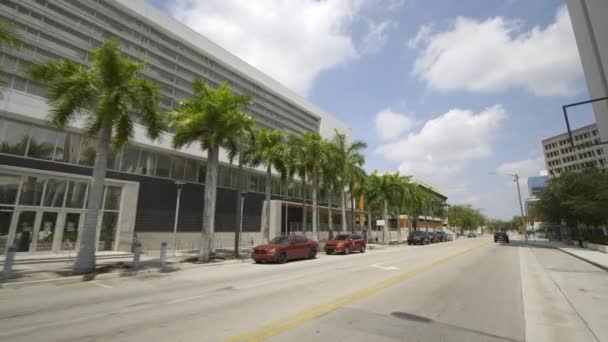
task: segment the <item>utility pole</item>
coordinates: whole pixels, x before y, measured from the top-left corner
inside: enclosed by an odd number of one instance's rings
[[[527,229],[525,221],[525,217],[523,207],[520,188],[519,181],[520,176],[516,173],[517,174],[508,174],[513,177],[514,177],[514,181],[516,182],[517,186],[518,198],[519,202],[522,225],[524,232],[524,240],[527,245],[528,242]]]

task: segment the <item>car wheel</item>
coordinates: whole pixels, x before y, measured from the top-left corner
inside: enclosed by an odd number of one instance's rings
[[[315,248],[312,248],[309,253],[308,258],[309,259],[315,259],[316,257],[317,252]]]
[[[346,246],[344,250],[344,254],[346,255],[350,254],[350,247]]]
[[[326,251],[328,250],[325,251],[327,255],[329,255],[333,254],[333,251]]]
[[[285,252],[281,252],[278,257],[277,260],[277,262],[282,264],[287,262],[287,254]]]
[[[262,262],[259,260],[255,260],[256,265],[257,264],[261,264]]]
[[[365,253],[366,249],[366,247],[367,246],[363,245],[360,250],[361,253]]]

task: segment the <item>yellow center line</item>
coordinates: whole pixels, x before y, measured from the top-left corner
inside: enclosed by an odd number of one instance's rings
[[[285,331],[296,327],[302,324],[359,300],[368,297],[381,291],[410,279],[437,266],[448,262],[458,257],[468,253],[482,246],[489,244],[491,242],[482,242],[462,251],[455,253],[413,270],[387,279],[368,287],[349,294],[284,317],[255,329],[233,337],[226,339],[226,342],[246,341],[255,342],[260,341],[279,334]]]

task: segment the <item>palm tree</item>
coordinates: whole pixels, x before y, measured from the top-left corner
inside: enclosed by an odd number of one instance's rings
[[[389,203],[394,203],[397,196],[396,189],[397,189],[396,182],[398,178],[398,174],[387,174],[379,175],[376,171],[369,176],[369,184],[367,185],[368,191],[372,196],[376,202],[381,203],[382,209],[382,216],[385,223],[383,229],[383,242],[387,242],[388,238],[388,219]]]
[[[342,202],[342,229],[346,232],[346,219],[345,200],[346,202],[345,188],[348,184],[349,188],[352,212],[351,219],[351,229],[354,230],[355,212],[354,194],[358,188],[362,188],[363,181],[362,180],[365,174],[362,168],[366,160],[361,152],[367,145],[364,141],[357,140],[349,144],[346,140],[346,136],[335,131],[335,134],[332,143],[335,147],[336,153],[335,152],[336,164],[341,165],[337,171],[337,175],[342,184],[337,185],[341,188]]]
[[[324,155],[323,150],[324,141],[318,132],[305,132],[295,145],[298,162],[300,171],[304,171],[301,176],[307,175],[310,177],[312,184],[312,226],[313,238],[318,240],[318,228],[317,197],[319,176],[320,168],[323,162]]]
[[[0,18],[0,47],[4,47],[5,43],[9,48],[18,48],[21,44],[21,38],[17,35],[15,31],[15,27],[14,23],[3,18]],[[0,86],[3,86],[3,82],[0,78]]]
[[[215,224],[215,212],[218,175],[219,153],[221,147],[231,151],[232,156],[238,149],[238,141],[244,131],[250,130],[253,126],[254,122],[252,117],[244,113],[242,108],[250,102],[249,97],[235,94],[223,83],[216,89],[210,88],[203,80],[194,80],[192,87],[194,96],[180,103],[170,114],[170,120],[176,131],[173,141],[174,148],[179,148],[195,142],[200,144],[202,150],[207,150],[207,158],[204,194],[203,223],[199,255],[199,260],[204,262],[208,261],[213,247],[214,240],[213,236]]]
[[[402,211],[411,200],[411,194],[409,188],[411,185],[409,177],[398,176],[396,180],[396,198],[397,200],[395,204],[396,206],[397,221],[398,237],[399,241],[403,241],[402,232],[400,225],[400,215]]]
[[[288,150],[285,143],[285,136],[283,132],[277,130],[269,131],[262,129],[255,134],[251,134],[248,153],[251,166],[256,166],[263,165],[266,169],[266,203],[264,217],[263,237],[266,242],[269,241],[270,207],[272,179],[272,169],[278,170],[283,180],[287,177],[286,165],[284,161],[289,151]]]
[[[333,196],[337,188],[341,186],[343,187],[343,183],[341,179],[338,175],[338,170],[341,168],[340,159],[336,157],[337,151],[336,146],[333,141],[324,143],[324,158],[322,158],[323,162],[321,166],[321,178],[322,190],[328,197],[328,217],[329,235],[330,239],[333,238],[333,214],[332,210],[333,204]]]
[[[305,232],[307,228],[307,212],[306,208],[307,202],[307,190],[306,192],[307,184],[306,169],[304,164],[304,160],[301,157],[302,150],[300,146],[302,143],[302,137],[291,133],[288,138],[287,147],[289,152],[285,160],[286,171],[288,175],[288,180],[292,181],[295,174],[297,174],[301,181],[302,189],[302,225],[303,223],[302,231]]]
[[[131,61],[122,54],[119,45],[118,39],[109,39],[92,51],[93,58],[90,67],[85,67],[66,60],[51,61],[33,66],[30,71],[31,78],[47,86],[47,99],[51,107],[50,114],[51,123],[59,127],[65,127],[75,116],[84,116],[87,122],[86,133],[97,138],[95,162],[88,198],[87,210],[80,248],[74,267],[75,273],[84,273],[92,271],[95,266],[95,244],[98,215],[101,204],[108,156],[111,143],[116,149],[124,146],[132,138],[135,122],[141,123],[147,129],[148,137],[156,140],[164,126],[163,117],[158,109],[159,92],[155,84],[140,77],[145,64]]]

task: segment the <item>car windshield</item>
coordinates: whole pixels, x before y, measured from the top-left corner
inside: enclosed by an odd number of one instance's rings
[[[335,240],[348,240],[350,237],[350,235],[339,235],[335,237]]]
[[[289,242],[289,238],[284,236],[278,236],[280,237],[276,237],[269,242],[269,244],[288,244]]]

